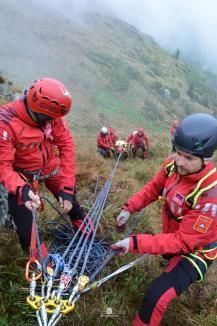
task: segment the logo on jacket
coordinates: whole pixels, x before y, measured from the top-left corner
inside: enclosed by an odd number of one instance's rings
[[[212,222],[212,219],[208,217],[201,215],[197,218],[197,219],[193,227],[193,229],[201,233],[206,233],[208,230]]]
[[[66,96],[70,98],[71,97],[69,92],[67,90],[63,90],[60,86],[58,87],[62,92],[64,96]]]
[[[176,192],[173,198],[173,201],[179,205],[180,206],[182,206],[183,203],[185,198],[183,195],[177,192]]]

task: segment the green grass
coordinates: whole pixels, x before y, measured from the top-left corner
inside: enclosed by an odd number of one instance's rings
[[[162,132],[163,128],[149,119],[147,117],[146,111],[136,111],[136,109],[125,105],[124,102],[113,96],[107,92],[101,91],[96,94],[95,98],[96,102],[96,106],[95,110],[101,114],[106,120],[111,121],[115,121],[123,128],[127,129],[125,126],[129,125],[129,121],[131,125],[140,126],[142,125],[150,131],[159,133]],[[133,131],[128,129],[128,134]]]
[[[103,186],[114,165],[114,158],[104,160],[96,154],[96,134],[103,125],[111,125],[125,137],[141,125],[148,130],[152,141],[148,159],[144,161],[138,158],[121,162],[117,170],[107,201],[100,228],[100,236],[107,234],[111,242],[120,239],[123,235],[116,232],[115,221],[121,206],[130,195],[140,189],[158,170],[171,148],[169,130],[170,124],[174,115],[180,118],[193,112],[217,112],[216,77],[201,70],[201,68],[163,51],[153,40],[122,21],[94,15],[87,17],[82,27],[73,26],[73,34],[70,26],[67,22],[63,22],[61,30],[64,34],[64,39],[57,25],[53,26],[53,17],[46,15],[46,26],[49,26],[49,32],[55,34],[53,48],[41,47],[44,54],[56,53],[58,41],[62,43],[61,54],[64,58],[64,66],[58,52],[58,62],[55,62],[55,74],[60,78],[64,77],[64,82],[68,85],[72,95],[73,103],[72,112],[68,118],[75,136],[77,167],[76,177],[78,197],[88,210],[91,204],[90,200],[94,192],[97,177],[99,177],[99,187]],[[126,326],[131,325],[135,314],[142,300],[144,291],[162,271],[159,262],[161,257],[151,257],[148,261],[124,273],[81,299],[72,313],[62,318],[59,325],[70,326]],[[19,246],[16,235],[8,231],[0,233],[0,326],[31,326],[36,324],[34,312],[26,303],[29,284],[24,280],[25,265],[28,257],[24,256]],[[194,284],[187,292],[170,304],[162,324],[164,326],[216,326],[217,307],[216,303],[217,291],[217,267],[215,262],[207,275],[205,283],[198,286]],[[161,232],[161,204],[155,203],[146,209],[134,232]],[[100,276],[104,276],[136,257],[129,255],[125,257],[117,257],[103,271]],[[44,211],[40,216],[41,226],[56,216],[47,204]],[[8,10],[15,20],[14,25],[23,21],[13,7]],[[170,90],[171,98],[164,98],[164,89]],[[112,308],[113,316],[108,316],[106,312],[108,308]],[[7,102],[1,97],[0,104]],[[0,84],[6,80],[0,77]],[[52,36],[49,43],[52,47]],[[41,188],[43,194],[45,189]]]
[[[61,319],[58,325],[71,326],[102,326],[130,326],[143,297],[144,292],[155,278],[163,271],[159,264],[161,257],[150,256],[148,260],[121,274],[90,293],[82,297],[77,303],[74,311]],[[25,303],[29,285],[24,278],[25,263],[29,257],[24,256],[19,246],[18,240],[15,234],[9,232],[1,233],[0,242],[0,259],[1,263],[0,270],[0,325],[32,326],[36,324],[33,310]],[[170,146],[167,135],[159,135],[153,142],[149,158],[145,161],[138,158],[120,162],[116,172],[104,211],[99,233],[102,236],[106,234],[111,242],[121,239],[123,235],[117,232],[115,226],[115,220],[120,209],[121,204],[125,202],[130,195],[142,187],[160,167],[164,159],[170,152]],[[217,292],[216,262],[208,272],[205,284],[192,285],[187,292],[170,304],[162,323],[163,326],[180,326],[184,325],[195,326],[212,326],[216,325],[217,308],[215,303]],[[90,149],[89,143],[86,142],[84,151],[77,147],[82,141],[79,137],[76,142],[77,152],[77,177],[78,197],[87,208],[95,188],[97,174],[99,174],[99,187],[103,186],[111,171],[115,162],[113,158],[105,160],[100,157]],[[146,208],[140,221],[135,229],[135,232],[159,232],[161,228],[161,204],[156,203]],[[107,275],[128,262],[136,258],[135,254],[122,257],[116,257],[102,271],[100,277]],[[40,214],[41,225],[57,216],[46,203],[45,211]],[[47,196],[44,187],[39,190]],[[112,311],[112,315],[108,315],[107,310]]]

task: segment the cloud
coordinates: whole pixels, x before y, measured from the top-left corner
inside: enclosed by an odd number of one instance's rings
[[[178,48],[185,54],[189,56],[193,59],[199,60],[204,67],[217,71],[217,44],[215,35],[217,28],[217,4],[216,0],[154,0],[124,0],[120,1],[106,0],[99,0],[107,10],[112,12],[133,25],[143,32],[152,36],[163,47],[173,52]]]
[[[21,0],[24,6],[28,6],[30,2],[43,8],[55,11],[58,15],[63,15],[75,21],[80,19],[81,14],[86,11],[93,10],[98,12],[102,11],[105,14],[113,14],[133,25],[146,34],[151,35],[159,45],[168,50],[174,52],[179,48],[181,53],[195,60],[200,62],[202,66],[217,73],[217,44],[216,40],[217,22],[217,0],[123,0],[119,1],[115,0]],[[17,10],[22,10],[19,0],[1,0],[2,3],[12,2],[13,6],[17,6]]]
[[[59,11],[74,19],[78,18],[81,13],[87,10],[103,11],[103,13],[113,14],[135,26],[141,31],[152,36],[162,47],[170,51],[174,51],[179,48],[183,54],[195,60],[200,62],[203,67],[213,70],[217,73],[217,43],[215,39],[217,27],[217,0],[123,0],[119,1],[113,0],[46,0],[42,2],[50,7]]]

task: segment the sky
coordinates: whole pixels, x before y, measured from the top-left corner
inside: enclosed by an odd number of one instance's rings
[[[102,10],[106,13],[112,13],[135,26],[138,29],[146,34],[151,35],[159,45],[168,50],[174,52],[178,49],[184,54],[201,63],[204,68],[213,70],[217,73],[217,42],[216,38],[217,28],[217,0],[119,0],[43,0],[43,3],[65,13],[67,15],[72,17],[72,11],[74,17],[78,17],[80,13],[89,8],[99,11]]]

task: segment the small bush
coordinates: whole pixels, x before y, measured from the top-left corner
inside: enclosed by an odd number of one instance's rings
[[[5,79],[1,76],[0,77],[0,84],[4,84],[5,83]]]

